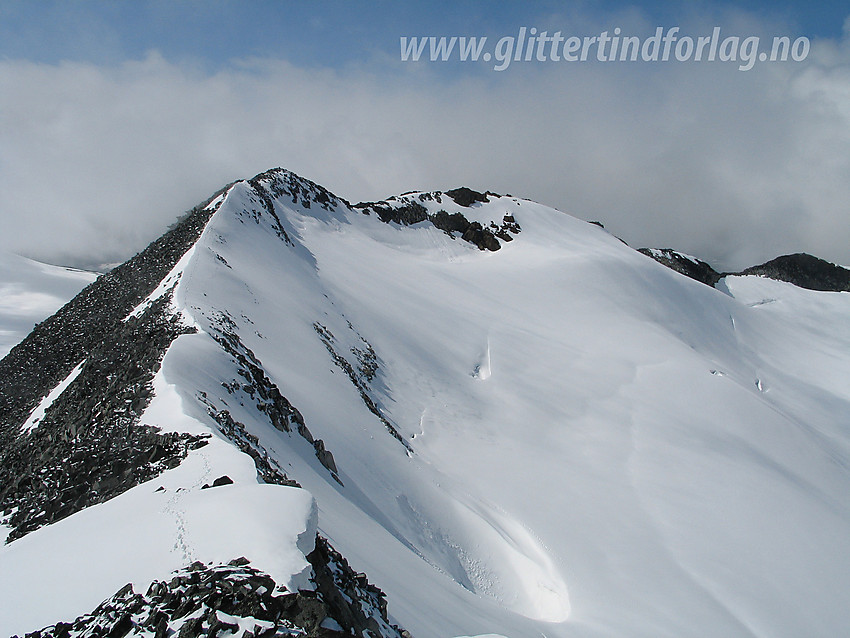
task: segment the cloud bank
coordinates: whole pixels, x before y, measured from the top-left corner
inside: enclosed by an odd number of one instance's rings
[[[352,201],[371,200],[413,189],[446,189],[462,185],[529,197],[585,219],[597,220],[634,246],[676,247],[728,270],[751,265],[782,253],[805,251],[850,266],[850,41],[815,41],[804,63],[758,65],[744,73],[731,64],[633,64],[513,65],[509,73],[444,71],[435,63],[402,64],[391,58],[334,70],[298,67],[281,60],[241,60],[213,74],[151,54],[108,67],[82,63],[40,64],[10,59],[0,63],[0,214],[3,248],[55,263],[91,264],[124,260],[161,233],[174,218],[225,183],[282,165]]]

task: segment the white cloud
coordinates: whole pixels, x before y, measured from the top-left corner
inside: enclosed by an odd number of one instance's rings
[[[300,69],[281,61],[248,60],[212,75],[166,61],[155,54],[111,68],[82,64],[39,65],[17,61],[0,61],[0,213],[5,247],[42,259],[96,263],[126,258],[156,236],[179,214],[227,182],[280,164],[351,200],[372,199],[415,188],[443,189],[464,185],[530,197],[589,219],[596,219],[634,245],[672,246],[702,256],[725,268],[741,267],[799,249],[850,265],[850,63],[846,43],[814,42],[809,60],[800,64],[763,64],[746,73],[721,64],[540,64],[507,71],[443,78],[434,64],[400,69],[350,68],[343,70]]]

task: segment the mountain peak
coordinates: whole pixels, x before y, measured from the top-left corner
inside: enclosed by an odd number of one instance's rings
[[[278,167],[263,172],[246,181],[265,196],[273,198],[280,198],[289,197],[292,204],[296,204],[309,209],[313,204],[317,204],[326,210],[348,203],[321,186],[286,169]]]
[[[178,632],[182,637],[216,633],[404,637],[465,635],[690,635],[696,625],[713,635],[837,634],[848,625],[850,554],[843,539],[850,538],[847,358],[849,299],[754,277],[728,277],[724,295],[659,266],[598,227],[532,201],[467,189],[410,193],[355,205],[282,168],[232,184],[196,208],[142,253],[102,277],[41,325],[0,363],[0,529],[7,534],[0,565],[0,625],[20,635],[46,626],[42,636]],[[712,272],[691,256],[667,250],[648,253],[685,270]],[[790,262],[805,269],[813,260],[801,255]]]

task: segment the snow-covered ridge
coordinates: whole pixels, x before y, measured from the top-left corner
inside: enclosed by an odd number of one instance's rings
[[[196,559],[213,569],[235,558],[203,549],[186,532],[184,504],[204,499],[219,513],[241,512],[226,495],[243,495],[248,520],[285,493],[306,507],[277,504],[298,530],[316,530],[351,564],[347,577],[335,559],[325,573],[303,571],[308,546],[298,546],[299,531],[277,536],[277,525],[259,519],[242,546],[252,569],[272,574],[276,542],[298,550],[274,580],[309,583],[335,623],[349,622],[340,601],[366,600],[375,634],[399,635],[396,623],[417,636],[592,636],[655,635],[757,636],[836,635],[850,622],[850,504],[850,438],[846,426],[850,373],[847,295],[816,292],[760,277],[725,277],[718,290],[691,281],[631,249],[601,229],[534,202],[487,193],[413,193],[355,207],[313,183],[278,168],[230,187],[180,265],[172,263],[132,307],[142,308],[129,327],[159,306],[193,327],[169,343],[139,423],[208,443],[187,448],[183,462],[111,500],[31,533],[6,547],[38,547],[38,555],[58,558],[52,536],[88,517],[130,505],[137,496],[163,504],[157,515],[172,524],[171,548],[163,550],[163,570]],[[207,514],[201,532],[229,549],[228,523],[216,531],[216,514]],[[473,223],[500,241],[498,251],[463,238]],[[439,227],[447,219],[467,224],[465,230]],[[695,265],[687,255],[658,255]],[[368,582],[388,594],[384,606]],[[119,586],[97,590],[103,600]],[[168,578],[164,573],[124,581]],[[79,601],[78,614],[93,610]]]

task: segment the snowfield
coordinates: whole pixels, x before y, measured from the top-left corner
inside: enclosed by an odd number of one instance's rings
[[[5,356],[13,346],[29,333],[33,326],[53,313],[96,278],[96,273],[45,264],[9,253],[0,253],[0,357]]]
[[[309,552],[317,530],[388,596],[390,618],[419,638],[455,636],[556,637],[637,636],[786,637],[842,635],[850,621],[850,293],[815,292],[758,277],[728,277],[714,289],[673,272],[594,226],[528,200],[495,196],[466,208],[445,195],[418,199],[429,213],[458,212],[487,226],[512,215],[522,230],[495,252],[485,251],[424,221],[408,226],[384,222],[333,199],[327,202],[280,194],[273,197],[273,216],[252,184],[240,181],[229,190],[199,240],[155,295],[174,287],[173,304],[200,332],[176,338],[155,381],[156,397],[141,421],[167,430],[211,434],[210,443],[158,478],[0,549],[0,571],[18,579],[0,578],[0,626],[10,633],[27,631],[89,611],[127,582],[145,584],[191,561],[225,561],[242,555],[289,587],[309,587]],[[302,416],[310,437],[272,425],[268,412],[222,341],[237,345]],[[221,436],[211,415],[226,410],[303,489],[258,484],[253,461]],[[201,491],[200,486],[224,474],[235,484]],[[333,455],[335,469],[319,457],[314,439]]]

